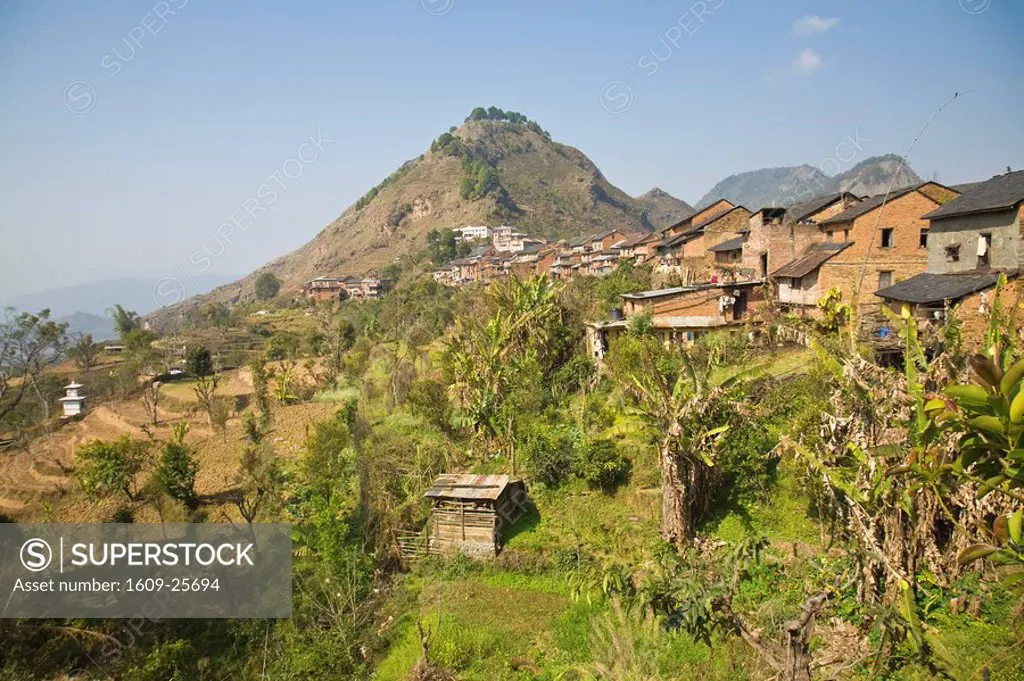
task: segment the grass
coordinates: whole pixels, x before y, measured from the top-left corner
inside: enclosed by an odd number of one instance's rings
[[[802,491],[796,477],[783,469],[778,474],[772,495],[767,501],[744,504],[738,503],[722,509],[705,523],[703,530],[716,536],[725,541],[735,543],[755,534],[765,535],[772,543],[800,543],[816,547],[820,542],[820,531],[818,523],[808,515],[808,498]]]

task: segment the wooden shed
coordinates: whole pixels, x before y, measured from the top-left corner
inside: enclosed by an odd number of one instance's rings
[[[433,507],[428,525],[430,552],[460,551],[472,555],[495,555],[503,546],[506,532],[526,511],[527,494],[525,484],[506,475],[445,474],[438,477],[424,496],[432,500]]]

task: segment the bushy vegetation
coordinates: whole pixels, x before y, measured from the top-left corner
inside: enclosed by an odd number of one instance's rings
[[[989,343],[965,354],[954,317],[946,327],[946,351],[927,364],[913,328],[894,318],[909,359],[901,369],[880,368],[861,359],[844,317],[815,331],[813,349],[780,347],[744,334],[709,334],[692,347],[667,346],[639,316],[613,344],[600,369],[584,352],[584,321],[605,315],[622,293],[649,287],[649,270],[624,267],[606,278],[553,283],[543,278],[452,290],[426,277],[404,276],[385,298],[316,308],[309,314],[314,336],[276,330],[246,367],[253,385],[236,442],[237,468],[226,495],[236,522],[284,521],[294,524],[293,619],[286,621],[162,621],[151,628],[105,670],[111,678],[367,679],[450,678],[472,679],[843,678],[858,679],[1013,678],[1020,673],[1022,543],[1018,441],[1024,428],[1024,364],[1011,314],[995,300]],[[486,563],[455,555],[404,559],[396,538],[423,530],[430,510],[422,495],[438,474],[457,471],[516,474],[528,484],[530,501],[506,533],[502,553]],[[161,443],[127,439],[81,445],[76,475],[94,499],[113,501],[127,519],[147,504],[200,521],[210,500],[197,494],[195,454],[182,429]],[[88,659],[119,624],[6,621],[0,678],[51,678],[74,669],[89,678]],[[305,400],[331,404],[334,415],[309,426],[299,452],[278,452],[274,428]],[[203,383],[211,406],[218,398],[216,375]]]
[[[530,119],[523,114],[513,111],[505,111],[496,107],[492,106],[487,108],[479,107],[474,108],[464,122],[468,122],[485,120],[490,121],[494,121],[507,122],[524,126],[528,129],[550,140],[550,134],[540,126],[537,122]]]
[[[277,277],[271,272],[263,272],[257,279],[254,285],[254,291],[257,299],[264,301],[272,299],[277,296],[281,286],[281,284]]]

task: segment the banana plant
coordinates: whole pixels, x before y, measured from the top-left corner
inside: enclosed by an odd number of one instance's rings
[[[937,420],[953,418],[964,432],[958,443],[957,473],[979,482],[979,497],[998,491],[1022,503],[1024,499],[1018,492],[1024,485],[1024,359],[1018,361],[1004,371],[992,359],[980,354],[970,358],[973,384],[949,386],[944,393],[954,402],[948,409],[938,410]],[[1024,598],[1024,538],[1022,534],[1024,508],[1018,508],[1015,513],[1000,515],[993,524],[991,535],[1003,546],[986,543],[975,544],[964,549],[957,558],[962,565],[986,558],[996,565],[1004,584]]]
[[[1024,507],[1011,514],[1000,515],[993,523],[992,536],[1004,545],[998,546],[987,543],[980,543],[967,547],[957,559],[962,565],[986,558],[993,562],[1004,586],[1013,591],[1020,597],[1024,598],[1024,538],[1022,528],[1024,524]]]
[[[1012,490],[1024,487],[1024,359],[1018,361],[1004,371],[990,358],[977,353],[970,360],[973,383],[949,386],[944,391],[949,400],[940,405],[937,399],[929,403],[939,423],[950,418],[963,432],[957,447],[959,455],[956,472],[981,482],[978,493],[980,498],[996,490],[1004,491],[1011,496],[1017,496]]]

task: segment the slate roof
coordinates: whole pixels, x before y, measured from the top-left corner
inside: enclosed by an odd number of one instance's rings
[[[742,250],[743,237],[741,236],[726,241],[710,248],[709,250],[713,252],[725,252],[737,250]]]
[[[774,277],[800,278],[814,271],[830,259],[852,244],[852,242],[844,242],[842,243],[819,243],[812,246],[806,254],[787,263],[771,275]]]
[[[598,237],[596,234],[591,234],[574,241],[569,244],[572,248],[583,246]]]
[[[536,254],[547,245],[542,242],[531,242],[533,243],[526,244],[520,253],[525,254]]]
[[[1024,171],[1016,171],[994,177],[976,186],[923,217],[930,219],[934,219],[1011,209],[1024,201]]]
[[[657,245],[657,248],[671,248],[691,241],[700,236],[700,232],[691,230],[665,240]]]
[[[737,205],[718,213],[714,213],[710,216],[694,224],[691,231],[697,231],[702,229],[713,222],[737,210],[748,210],[741,205]]]
[[[968,295],[994,286],[1000,276],[998,272],[972,272],[960,274],[935,274],[925,272],[874,293],[882,298],[912,303],[931,303],[947,301],[956,301]],[[1017,276],[1014,273],[1008,276]]]
[[[977,182],[972,182],[953,185],[949,185],[950,188],[957,192],[961,194],[976,188],[982,184],[983,184],[982,180]]]
[[[627,239],[619,244],[618,243],[619,248],[626,249],[634,247],[652,235],[652,233],[646,232],[637,232],[627,236]]]
[[[930,184],[930,182],[923,182],[896,190],[889,194],[887,199],[885,194],[881,194],[869,197],[833,217],[821,222],[820,225],[826,225],[851,221],[881,206],[883,202],[890,203],[899,198],[916,190],[926,184]]]
[[[457,499],[496,500],[512,480],[506,475],[443,474],[437,477],[431,488],[423,495],[428,498],[449,499]]]
[[[857,197],[849,192],[842,192],[840,193],[828,194],[803,202],[786,207],[785,222],[789,224],[800,222],[838,201],[847,195]]]

